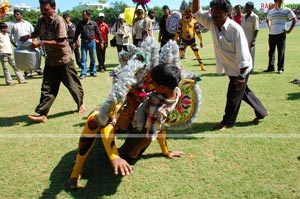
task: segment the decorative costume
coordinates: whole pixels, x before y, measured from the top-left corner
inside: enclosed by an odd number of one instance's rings
[[[197,22],[198,21],[191,16],[187,18],[185,17],[184,17],[179,21],[179,25],[177,29],[177,32],[175,36],[175,40],[178,40],[180,36],[181,38],[181,42],[179,51],[180,53],[180,59],[184,54],[187,46],[190,46],[194,53],[199,63],[201,70],[206,71],[203,64],[202,59],[199,53],[199,49],[196,43],[195,33],[198,37],[200,41],[201,47],[202,45],[202,37],[200,29],[200,24]]]
[[[159,143],[163,154],[165,155],[169,152],[166,142],[166,131],[165,127],[181,129],[189,127],[196,118],[200,108],[201,98],[201,92],[196,82],[200,81],[200,77],[190,72],[182,71],[181,76],[182,81],[179,84],[180,89],[176,89],[176,100],[167,100],[163,96],[152,91],[153,87],[150,81],[149,75],[152,68],[161,63],[171,63],[179,68],[179,62],[178,47],[176,41],[169,41],[161,50],[159,55],[159,46],[151,37],[147,37],[141,44],[140,49],[130,44],[127,52],[123,50],[119,55],[120,65],[116,67],[112,74],[113,78],[113,83],[111,91],[104,103],[100,106],[99,110],[95,110],[88,118],[83,130],[79,143],[79,150],[77,156],[75,165],[71,174],[69,188],[73,188],[77,187],[77,182],[81,176],[84,162],[96,140],[96,135],[100,130],[100,136],[109,159],[113,160],[120,157],[128,161],[139,158],[145,150],[150,144],[152,140],[157,139]],[[129,135],[122,146],[118,149],[114,141],[114,135],[120,133]],[[152,139],[149,142],[149,135]]]

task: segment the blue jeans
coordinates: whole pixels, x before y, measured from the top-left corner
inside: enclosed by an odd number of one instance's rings
[[[88,43],[83,41],[81,43],[81,65],[82,63],[81,75],[82,75],[86,76],[87,72],[87,52],[89,49],[90,63],[90,70],[89,68],[90,75],[96,74],[97,72],[95,62],[96,47],[96,43],[95,40],[93,40],[89,42]]]

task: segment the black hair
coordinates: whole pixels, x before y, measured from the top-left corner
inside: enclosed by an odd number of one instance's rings
[[[168,6],[166,5],[165,4],[162,8],[163,10],[166,9],[170,10]]]
[[[143,10],[141,9],[137,9],[136,13],[142,12],[143,14]]]
[[[83,10],[82,13],[84,13],[88,16],[91,16],[91,12],[88,10]]]
[[[56,3],[55,0],[39,0],[39,3],[42,4],[50,4],[51,7],[54,8],[56,7]]]
[[[249,6],[253,9],[254,9],[254,3],[250,1],[248,2],[244,5]]]
[[[233,8],[237,9],[235,8],[242,8],[242,6],[240,5],[237,5]]]
[[[151,9],[149,10],[148,11],[148,16],[149,16],[153,13],[155,13],[155,11]]]
[[[9,27],[8,26],[6,23],[2,22],[0,22],[0,29],[5,28]]]
[[[14,15],[16,13],[20,13],[22,16],[22,10],[18,9],[14,9],[13,13],[14,11]]]
[[[228,12],[232,9],[232,8],[231,4],[229,0],[212,0],[210,3],[210,7],[216,6],[217,7],[221,8],[223,11]]]
[[[181,70],[176,66],[172,64],[166,63],[162,64],[160,64],[154,67],[151,71],[151,75],[150,75],[152,80],[159,85],[163,85],[167,87],[172,90],[176,88],[181,79]]]
[[[65,12],[64,14],[63,12],[63,18],[69,17],[69,13]]]

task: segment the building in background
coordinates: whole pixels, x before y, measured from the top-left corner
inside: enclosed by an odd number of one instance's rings
[[[81,10],[95,8],[98,10],[103,10],[105,8],[109,8],[109,3],[101,3],[97,2],[93,3],[87,3],[79,2],[79,5],[72,8],[75,10]]]

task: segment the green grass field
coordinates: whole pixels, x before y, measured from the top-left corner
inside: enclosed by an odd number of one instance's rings
[[[284,198],[300,198],[300,109],[300,86],[288,82],[294,79],[300,79],[300,28],[296,27],[291,34],[287,35],[287,42],[285,66],[285,72],[281,75],[274,73],[266,74],[261,72],[267,68],[268,56],[268,33],[266,29],[260,30],[257,40],[255,64],[255,73],[250,76],[249,83],[250,87],[268,109],[270,115],[257,125],[250,123],[255,116],[251,108],[243,101],[235,127],[221,132],[216,132],[211,130],[214,125],[221,121],[224,111],[228,79],[225,75],[215,75],[215,62],[211,33],[203,33],[204,47],[200,52],[208,72],[202,72],[193,56],[191,49],[187,49],[186,59],[182,60],[185,69],[203,75],[203,80],[200,84],[202,92],[202,101],[201,110],[196,122],[190,129],[179,131],[168,131],[174,134],[185,134],[180,138],[168,138],[168,145],[170,150],[180,150],[186,153],[184,157],[174,160],[167,159],[161,156],[158,143],[154,142],[147,150],[143,156],[135,165],[133,174],[126,177],[114,176],[112,170],[99,141],[89,157],[86,163],[80,189],[73,192],[65,192],[64,183],[68,178],[74,164],[78,141],[81,131],[89,112],[97,105],[105,100],[111,86],[111,79],[109,72],[99,73],[97,78],[88,77],[82,81],[85,94],[85,103],[89,111],[80,116],[76,111],[76,105],[66,88],[62,85],[58,96],[50,111],[47,122],[43,124],[32,123],[26,116],[33,113],[40,96],[41,76],[35,76],[28,80],[28,84],[17,85],[13,87],[5,86],[2,69],[0,73],[0,89],[1,93],[0,108],[0,199],[71,198],[85,199],[114,198],[171,198],[190,199],[207,198]],[[110,72],[117,64],[117,49],[109,47],[107,54],[107,68]],[[123,140],[119,138],[116,142],[120,144]]]

